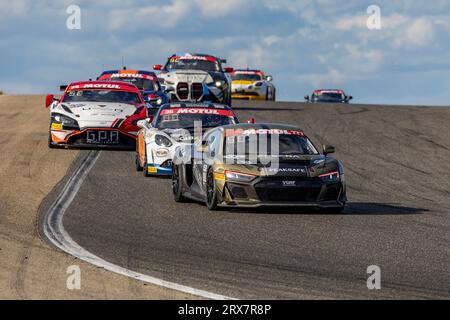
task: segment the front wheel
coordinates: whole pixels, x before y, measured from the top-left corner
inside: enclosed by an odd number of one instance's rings
[[[144,162],[143,173],[144,177],[150,177],[150,174],[148,172],[148,167],[147,162],[148,164],[146,151],[143,152],[145,152],[144,155],[144,160],[143,164]]]
[[[51,133],[49,130],[48,143],[48,147],[51,149],[56,149],[59,147],[57,146],[53,143],[53,141],[51,135]]]
[[[140,159],[139,154],[136,154],[135,161],[135,167],[137,172],[139,172],[143,171],[144,168],[142,167],[140,163]]]
[[[172,175],[172,188],[174,199],[175,201],[180,203],[185,201],[185,199],[182,193],[182,181],[179,166],[175,165],[173,166]]]
[[[206,188],[206,204],[209,210],[214,211],[218,209],[217,190],[213,174],[213,172],[210,168],[207,175]]]

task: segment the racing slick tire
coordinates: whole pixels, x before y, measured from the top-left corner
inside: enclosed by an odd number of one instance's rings
[[[273,101],[275,102],[276,100],[276,89],[273,89],[272,100]]]
[[[173,166],[172,177],[172,189],[175,202],[181,203],[186,201],[184,200],[186,200],[182,193],[181,181],[180,172],[180,166],[176,165]]]
[[[148,177],[152,176],[148,173],[148,169],[147,164],[143,169],[143,173],[144,177]],[[147,153],[145,149],[144,156],[144,164],[145,164],[149,163],[147,161]]]
[[[210,167],[207,174],[206,189],[206,200],[205,202],[207,207],[210,211],[214,211],[218,210],[218,206],[217,191],[216,184],[214,179],[213,172]]]
[[[231,93],[226,100],[225,102],[225,106],[226,105],[230,107],[232,107],[232,100]]]
[[[266,92],[266,96],[265,100],[268,101],[275,101],[276,97],[275,96],[276,92],[275,89],[273,89],[269,87]]]
[[[135,167],[137,172],[139,172],[143,171],[144,168],[142,167],[140,163],[139,154],[136,154],[135,159]]]

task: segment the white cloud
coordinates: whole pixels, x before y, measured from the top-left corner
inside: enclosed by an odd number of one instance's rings
[[[243,0],[195,0],[195,3],[203,16],[207,18],[209,17],[211,18],[224,17],[224,16],[240,14],[251,6],[251,5],[256,3],[251,0],[241,1]]]
[[[109,15],[109,27],[114,30],[122,28],[126,26],[132,26],[141,28],[148,25],[155,26],[160,26],[164,28],[174,28],[182,18],[189,14],[190,10],[192,9],[190,5],[187,1],[179,0],[173,0],[170,4],[159,6],[146,6],[139,8],[130,7],[125,9],[116,9],[111,11]]]
[[[435,33],[434,26],[432,22],[425,18],[420,18],[413,21],[407,26],[403,35],[398,35],[394,43],[396,46],[400,47],[405,45],[420,46],[425,46],[433,42]]]
[[[272,45],[280,42],[284,39],[279,36],[275,35],[271,35],[263,38],[264,43],[268,46],[272,46]]]

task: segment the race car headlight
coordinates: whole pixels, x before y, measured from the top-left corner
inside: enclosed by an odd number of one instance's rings
[[[332,172],[320,175],[319,176],[320,179],[325,182],[335,182],[339,181],[340,177],[340,175],[338,171],[334,171],[336,172]]]
[[[216,82],[214,83],[216,87],[221,87],[226,83],[222,80],[216,80],[218,81],[214,81]]]
[[[245,182],[249,182],[253,181],[256,177],[255,175],[231,171],[227,171],[226,170],[225,175],[227,181]]]
[[[254,85],[257,87],[261,87],[263,83],[261,82],[259,82]]]
[[[155,143],[160,146],[167,147],[171,147],[172,145],[172,141],[171,143],[170,139],[165,136],[161,135],[156,135],[155,138]]]
[[[55,114],[53,117],[53,122],[60,123],[64,125],[65,126],[78,126],[78,125],[77,121],[69,117],[65,116],[61,114]]]

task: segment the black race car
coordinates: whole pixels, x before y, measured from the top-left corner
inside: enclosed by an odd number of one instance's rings
[[[335,151],[333,146],[324,146],[322,155],[300,128],[281,124],[239,124],[218,127],[205,133],[203,139],[192,146],[190,151],[182,148],[175,152],[172,179],[174,199],[178,202],[188,198],[204,202],[211,211],[221,206],[228,207],[296,206],[315,207],[328,211],[339,212],[344,209],[346,202],[346,186],[343,166],[337,159],[327,156]],[[192,157],[185,157],[190,152]]]

